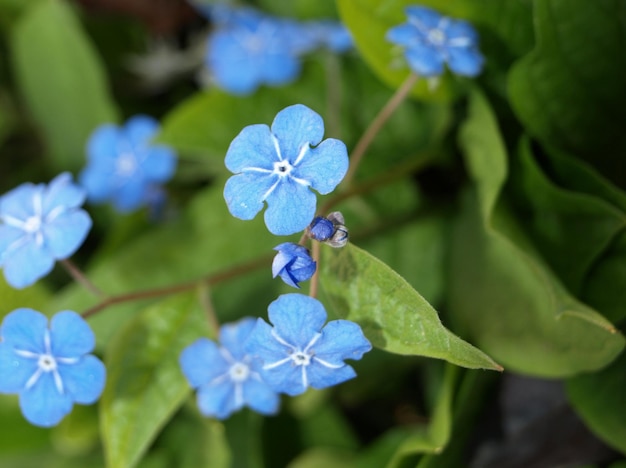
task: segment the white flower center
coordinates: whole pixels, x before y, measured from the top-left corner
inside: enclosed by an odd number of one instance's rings
[[[41,354],[38,359],[38,367],[44,372],[50,372],[56,370],[57,366],[55,358],[49,354]]]
[[[300,351],[298,351],[291,356],[291,358],[295,365],[303,366],[307,366],[310,364],[311,360],[312,354],[308,354],[304,352]]]
[[[41,228],[42,222],[42,220],[40,216],[30,216],[23,224],[23,228],[26,232],[30,233],[34,233],[38,232]]]
[[[137,168],[137,164],[135,156],[131,153],[122,153],[118,158],[116,162],[116,171],[119,176],[127,177],[133,174]]]
[[[278,161],[274,163],[274,173],[280,176],[280,177],[284,177],[290,174],[290,173],[293,169],[293,166],[286,160],[281,160],[283,161]]]
[[[438,46],[442,46],[445,42],[446,40],[446,36],[444,32],[440,29],[433,29],[429,31],[427,36],[429,41],[434,45]]]
[[[234,382],[242,382],[248,379],[250,375],[250,370],[249,366],[241,362],[237,362],[230,367],[229,372],[230,379]]]

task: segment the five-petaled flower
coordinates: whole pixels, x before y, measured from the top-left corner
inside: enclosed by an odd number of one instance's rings
[[[104,388],[106,372],[103,363],[97,358],[89,353],[94,349],[95,341],[93,333],[85,321],[77,313],[70,311],[59,312],[51,319],[49,329],[47,317],[33,309],[21,308],[13,311],[4,318],[0,331],[0,393],[18,393],[20,406],[26,419],[34,425],[48,427],[58,424],[72,409],[74,403],[85,404],[92,404],[99,398]]]
[[[158,133],[159,123],[149,116],[139,115],[129,119],[122,128],[109,123],[98,127],[90,136],[87,146],[88,163],[79,176],[80,183],[87,189],[89,201],[96,203],[111,201],[117,210],[123,213],[132,211],[148,203],[155,187],[168,181],[175,173],[177,158],[173,150],[166,146],[151,143],[151,139]]]
[[[322,194],[330,193],[344,177],[348,167],[348,156],[345,144],[339,140],[330,138],[322,141],[324,130],[323,119],[315,112],[301,103],[285,108],[277,114],[270,129],[266,124],[247,125],[232,141],[225,158],[226,167],[235,174],[227,181],[224,191],[225,200],[231,213],[235,217],[246,220],[254,218],[267,201],[267,209],[264,216],[269,231],[277,235],[288,235],[306,229],[315,214],[316,198],[310,187]]]
[[[259,317],[256,327],[250,335],[246,344],[247,351],[262,360],[262,378],[277,391],[293,396],[303,393],[309,386],[319,389],[338,384],[357,376],[353,368],[344,363],[345,359],[359,359],[373,347],[365,337],[359,325],[347,320],[335,320],[324,325],[327,315],[323,305],[316,299],[299,294],[286,294],[273,301],[268,308],[270,321],[274,328]]]
[[[446,17],[429,8],[418,6],[410,6],[405,9],[408,19],[407,23],[391,28],[387,33],[387,39],[391,42],[404,47],[404,53],[410,68],[418,74],[427,77],[440,76],[444,70],[444,64],[447,63],[451,71],[459,75],[470,76],[475,76],[480,73],[484,60],[478,48],[478,36],[474,28],[467,22]]]
[[[25,183],[10,191],[0,198],[0,264],[3,268],[5,277],[8,283],[15,288],[23,288],[33,283],[50,272],[56,260],[62,260],[73,254],[84,241],[92,225],[91,217],[80,207],[85,199],[85,193],[83,189],[73,184],[69,173],[63,173],[51,181],[48,185]]]
[[[272,274],[275,279],[278,275],[285,283],[292,287],[299,288],[299,282],[305,281],[311,278],[316,270],[316,263],[312,258],[308,249],[303,246],[294,243],[288,242],[279,245],[273,249],[279,252],[274,258],[272,265]]]
[[[220,346],[205,337],[199,339],[183,350],[179,360],[182,371],[192,387],[198,389],[197,400],[200,411],[205,415],[223,419],[246,405],[260,413],[268,415],[277,413],[280,401],[278,395],[261,379],[256,364],[250,355],[246,354],[243,346],[256,322],[251,318],[245,318],[235,323],[223,325],[220,330]]]

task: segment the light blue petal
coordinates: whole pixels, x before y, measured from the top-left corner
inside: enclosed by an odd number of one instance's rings
[[[115,192],[116,186],[114,182],[115,177],[111,171],[98,168],[94,163],[83,170],[79,175],[79,182],[83,188],[87,191],[89,201],[93,203],[101,203],[111,197],[111,194]]]
[[[403,23],[388,30],[386,34],[386,38],[389,42],[403,46],[411,46],[417,43],[423,42],[425,35],[417,28],[413,25],[407,23]]]
[[[4,259],[10,257],[13,250],[19,247],[22,242],[28,242],[25,232],[21,229],[6,225],[0,224],[0,266],[4,264]]]
[[[69,394],[74,402],[82,404],[91,404],[98,400],[105,386],[106,376],[106,370],[104,365],[99,359],[92,355],[85,355],[78,363],[69,365],[58,363],[58,371],[62,379],[65,391]]]
[[[67,358],[79,357],[92,351],[95,346],[95,337],[93,332],[87,323],[80,315],[72,311],[66,310],[57,313],[52,317],[50,327],[50,334],[52,353],[55,357],[69,357]]]
[[[54,260],[52,256],[46,249],[37,246],[33,240],[12,251],[11,255],[4,259],[4,273],[6,281],[15,288],[21,289],[32,284],[49,273],[52,269],[54,265]]]
[[[143,205],[148,187],[146,181],[140,178],[135,177],[131,179],[128,179],[124,184],[118,187],[116,192],[113,195],[113,205],[120,213],[127,213],[137,209]]]
[[[310,386],[317,389],[321,389],[336,385],[355,377],[356,373],[351,366],[345,365],[339,368],[329,368],[322,365],[318,362],[314,361],[308,368],[308,377]]]
[[[477,75],[481,72],[484,61],[484,57],[475,48],[462,48],[450,47],[448,50],[448,66],[453,72],[459,75],[473,77]]]
[[[226,324],[221,326],[219,336],[220,344],[227,349],[235,360],[240,361],[245,357],[246,353],[244,346],[246,341],[256,324],[256,319],[251,317],[245,317],[234,323]]]
[[[302,146],[306,144],[313,146],[318,145],[322,140],[324,133],[324,125],[322,117],[311,109],[301,104],[297,104],[288,107],[280,111],[276,116],[271,127],[272,132],[278,140],[283,159],[285,159],[294,164]]]
[[[197,397],[198,406],[201,413],[207,416],[211,416],[220,419],[224,419],[234,412],[241,408],[242,404],[236,404],[234,392],[234,385],[227,380],[217,385],[204,385],[198,390]]]
[[[284,340],[290,344],[297,347],[304,348],[316,334],[320,331],[326,320],[327,315],[322,303],[315,299],[301,294],[293,293],[279,296],[276,300],[271,303],[268,308],[269,318],[275,328],[277,334]]]
[[[344,143],[336,139],[329,138],[323,141],[319,146],[310,149],[298,165],[293,172],[294,176],[305,180],[309,182],[313,188],[321,194],[327,194],[333,191],[346,174],[349,164],[347,149]]]
[[[88,164],[107,165],[113,165],[118,156],[118,144],[123,137],[120,129],[116,126],[112,124],[106,124],[100,126],[91,134],[87,143],[87,152]]]
[[[245,220],[253,219],[256,215],[264,207],[263,198],[277,180],[278,176],[249,172],[233,175],[227,180],[224,190],[224,197],[229,210],[232,215],[240,219]]]
[[[272,278],[276,278],[289,263],[293,261],[293,257],[283,252],[279,252],[274,258],[272,264]]]
[[[33,199],[36,193],[43,193],[43,186],[36,186],[31,183],[24,183],[3,195],[0,199],[0,215],[13,217],[20,220],[25,220],[34,214]]]
[[[73,208],[79,207],[84,203],[86,196],[85,190],[73,183],[71,174],[66,172],[61,174],[52,180],[44,192],[43,201],[43,212],[45,216],[52,210],[58,207]]]
[[[226,154],[225,161],[226,166],[232,173],[238,173],[250,168],[258,168],[271,171],[274,170],[274,163],[279,161],[269,127],[263,124],[258,124],[245,127],[233,140],[230,145]]]
[[[45,352],[44,339],[44,334],[48,327],[48,321],[47,317],[39,312],[29,308],[20,308],[11,312],[5,316],[0,329],[0,335],[4,343],[18,349],[35,353],[41,353]]]
[[[243,383],[243,399],[248,406],[255,411],[265,415],[272,415],[278,412],[280,401],[279,395],[266,384],[255,379],[251,378]]]
[[[148,151],[148,156],[142,163],[141,167],[144,173],[146,179],[152,182],[166,182],[172,178],[176,169],[177,163],[177,159],[176,154],[173,150],[165,146],[159,145],[157,146],[152,146]]]
[[[405,51],[405,56],[411,69],[419,75],[426,77],[437,76],[442,74],[444,70],[444,60],[442,56],[437,50],[436,48],[426,45],[416,45]]]
[[[321,337],[315,344],[313,348],[316,356],[333,365],[343,365],[345,359],[352,359],[357,360],[361,359],[364,353],[370,351],[372,347],[371,343],[366,339],[359,325],[353,322],[346,320],[337,320],[329,322],[324,328]]]
[[[25,358],[20,356],[15,353],[13,346],[6,343],[0,343],[0,393],[20,393],[25,387],[26,383],[38,369],[38,360]],[[23,350],[25,348],[18,348]]]
[[[430,8],[419,6],[410,6],[405,9],[409,22],[425,29],[437,29],[442,18],[442,15]]]
[[[287,49],[278,53],[269,53],[265,55],[260,63],[259,73],[263,82],[272,86],[277,86],[289,83],[295,80],[300,73],[301,69],[300,61],[292,55],[290,50]],[[289,45],[284,43],[283,48]]]
[[[182,371],[192,387],[196,388],[209,383],[213,379],[228,372],[229,365],[221,354],[217,345],[212,341],[206,338],[200,338],[190,345],[186,347],[180,355],[179,362]]]
[[[252,93],[259,85],[261,81],[258,61],[242,46],[241,31],[238,27],[234,30],[218,30],[212,36],[208,45],[206,60],[208,67],[219,87],[231,93],[239,95],[246,95]]]
[[[151,117],[146,115],[136,115],[129,119],[125,123],[123,131],[126,138],[136,147],[142,147],[146,146],[159,130],[159,125],[158,121]]]
[[[304,230],[310,223],[315,215],[316,201],[316,195],[306,186],[299,184],[289,177],[285,177],[272,193],[267,198],[268,207],[265,213],[264,217],[266,225],[270,232],[275,235],[290,235]]]
[[[75,210],[63,213],[55,218],[52,222],[44,224],[43,229],[46,247],[55,259],[65,259],[74,253],[83,243],[92,225],[91,217],[82,209],[75,209]]]
[[[278,342],[272,334],[272,327],[266,323],[263,319],[258,318],[255,326],[244,345],[244,347],[249,356],[259,359],[254,362],[256,369],[260,369],[263,365],[279,361],[287,357],[289,349]]]
[[[304,393],[308,387],[305,383],[303,376],[303,366],[296,366],[291,362],[287,362],[274,368],[263,370],[261,374],[264,380],[274,391],[292,396],[295,396]]]
[[[28,390],[23,391],[20,395],[19,401],[22,412],[26,419],[32,424],[43,427],[50,427],[57,424],[72,410],[73,404],[71,397],[67,392],[60,394],[56,389],[52,373],[43,373],[35,385]]]
[[[449,21],[448,25],[444,31],[448,41],[453,40],[466,39],[469,45],[475,45],[478,39],[478,35],[476,31],[473,26],[469,23],[465,21],[459,20],[455,20],[453,21]]]

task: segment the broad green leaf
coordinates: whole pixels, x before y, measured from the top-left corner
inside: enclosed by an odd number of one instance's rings
[[[258,4],[263,11],[282,17],[296,18],[302,20],[321,18],[330,19],[336,17],[337,13],[333,2],[321,2],[317,0],[259,0]]]
[[[552,0],[535,0],[535,21],[537,37],[537,47],[511,70],[508,83],[510,100],[518,117],[531,134],[546,144],[583,157],[600,169],[607,177],[624,182],[623,155],[626,151],[626,134],[623,130],[623,123],[626,119],[626,93],[623,84],[626,80],[626,58],[621,44],[626,31],[626,4],[619,0],[574,0],[570,1]],[[594,32],[592,37],[582,31]]]
[[[556,377],[567,376],[605,366],[623,350],[624,340],[612,324],[596,311],[572,297],[559,280],[536,253],[508,208],[499,198],[507,173],[505,149],[494,117],[487,103],[479,93],[472,93],[469,117],[461,132],[461,144],[464,149],[468,168],[477,188],[466,195],[452,241],[449,305],[456,321],[483,348],[512,370],[542,376]]]
[[[605,368],[595,373],[578,376],[567,381],[566,389],[570,401],[577,412],[593,432],[612,447],[626,455],[626,421],[623,416],[626,412],[626,353],[622,353],[620,357]]]
[[[50,431],[46,429],[34,426],[26,420],[20,410],[17,395],[6,395],[2,394],[0,397],[0,419],[5,428],[10,426],[11,430],[4,431],[3,435],[0,439],[0,466],[9,466],[2,462],[12,456],[17,457],[26,455],[35,451],[42,451],[50,448]]]
[[[190,393],[190,388],[179,369],[178,358],[184,348],[200,337],[210,335],[206,314],[200,306],[196,292],[192,291],[169,298],[150,307],[130,321],[110,342],[105,355],[105,363],[108,372],[106,387],[100,402],[101,426],[108,468],[127,468],[135,465],[161,429]]]
[[[287,468],[317,468],[321,467],[328,468],[350,468],[354,466],[354,455],[348,451],[335,448],[321,447],[316,447],[305,451],[289,464]]]
[[[58,170],[76,170],[85,163],[85,145],[89,135],[98,124],[116,121],[116,110],[109,94],[105,74],[97,54],[69,5],[61,0],[43,0],[23,14],[12,30],[11,49],[16,77],[30,112],[41,129],[52,161]]]
[[[501,370],[500,366],[485,354],[453,334],[443,326],[437,313],[427,301],[400,276],[388,266],[365,251],[351,244],[341,249],[334,249],[324,246],[322,253],[321,282],[324,295],[336,316],[354,321],[360,324],[364,333],[374,346],[398,354],[427,356],[442,359],[464,367]]]

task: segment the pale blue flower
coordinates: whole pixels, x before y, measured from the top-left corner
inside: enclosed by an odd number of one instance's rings
[[[21,185],[0,197],[0,261],[7,283],[16,288],[23,288],[32,284],[51,271],[56,260],[62,260],[73,254],[83,243],[92,225],[91,217],[80,207],[85,199],[85,190],[72,183],[70,173],[62,173],[47,185],[27,183]]]
[[[325,324],[327,315],[322,303],[313,298],[299,294],[287,294],[281,296],[269,305],[269,319],[274,328],[260,318],[248,339],[246,346],[248,353],[258,357],[263,363],[262,376],[267,383],[279,392],[294,396],[303,393],[309,386],[319,389],[339,384],[356,376],[354,369],[343,362],[347,359],[359,360],[364,353],[370,351],[372,347],[369,341],[365,338],[359,325],[347,320],[336,320]]]
[[[410,68],[419,75],[427,77],[440,76],[444,71],[444,64],[447,64],[451,71],[459,75],[470,76],[475,76],[479,74],[482,68],[484,59],[478,48],[478,35],[472,26],[467,22],[446,17],[429,8],[418,6],[410,6],[405,9],[408,19],[407,23],[394,27],[387,32],[387,39],[391,42],[402,46]]]
[[[277,235],[289,235],[305,229],[314,217],[316,205],[316,196],[309,188],[314,189],[321,194],[330,193],[344,177],[348,168],[347,150],[343,142],[330,138],[322,141],[324,130],[323,119],[315,112],[300,103],[281,110],[275,118],[270,129],[267,125],[258,124],[245,127],[231,143],[225,158],[226,167],[235,174],[227,181],[224,191],[225,200],[232,215],[243,220],[253,219],[267,201],[267,208],[264,218],[269,231]]]
[[[70,311],[59,312],[51,319],[49,329],[47,317],[33,309],[21,308],[9,313],[4,319],[0,329],[0,393],[18,394],[20,407],[26,419],[34,425],[48,427],[56,425],[71,411],[74,404],[92,404],[100,397],[105,384],[106,372],[103,363],[97,358],[89,353],[94,350],[95,340],[94,335],[87,323],[77,313]]]
[[[261,378],[255,361],[244,351],[244,344],[255,324],[254,318],[245,318],[235,323],[223,325],[220,330],[220,346],[205,337],[199,339],[183,350],[179,360],[183,373],[192,387],[197,390],[197,403],[202,414],[220,419],[224,419],[245,406],[265,415],[275,414],[278,410],[280,401],[277,393],[270,388]]]
[[[278,275],[287,284],[292,287],[299,288],[299,282],[305,281],[311,278],[316,270],[316,262],[311,258],[309,250],[303,246],[289,242],[281,244],[273,249],[279,252],[274,258],[272,266],[272,274],[275,279]]]
[[[307,32],[311,37],[319,46],[324,47],[336,53],[344,53],[354,47],[354,42],[349,30],[339,21],[327,20],[319,20],[315,21],[311,21],[305,24]]]
[[[149,116],[139,115],[129,119],[123,127],[107,124],[100,126],[90,136],[87,147],[87,165],[80,175],[79,180],[87,191],[89,202],[100,203],[110,201],[118,211],[123,213],[132,211],[149,203],[151,195],[155,188],[170,180],[175,171],[177,162],[176,154],[169,147],[151,142],[159,130],[159,123]]]

